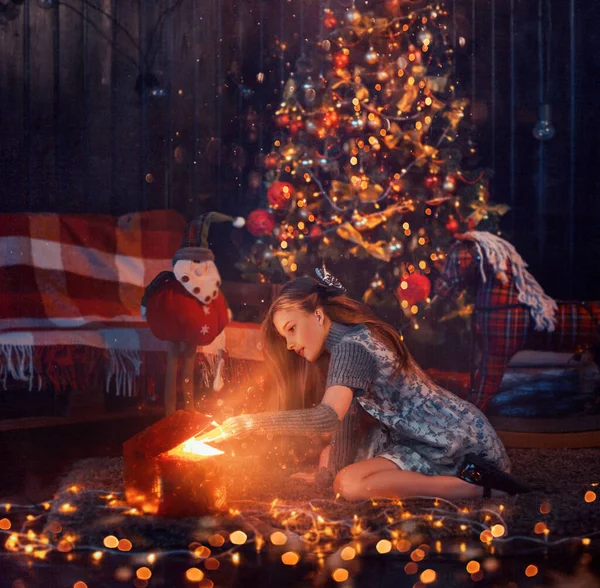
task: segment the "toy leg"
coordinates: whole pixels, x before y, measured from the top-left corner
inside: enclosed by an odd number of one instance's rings
[[[468,400],[476,406],[483,412],[485,412],[489,403],[498,391],[505,369],[509,361],[516,352],[522,348],[522,341],[517,340],[510,342],[506,340],[496,341],[491,345],[489,339],[484,338],[482,341],[483,348],[480,363],[475,372],[475,384]]]
[[[215,372],[215,377],[213,383],[213,390],[218,392],[224,387],[223,368],[224,366],[223,349],[218,349],[218,357],[217,364]]]
[[[194,411],[194,374],[196,350],[196,346],[187,344],[184,347],[183,356],[182,379],[182,386],[184,401],[184,410]]]
[[[477,369],[475,373],[475,387],[469,400],[483,412],[485,412],[489,403],[495,395],[500,385],[508,360],[507,356],[488,355],[486,358],[485,354],[482,358],[482,363]]]
[[[167,369],[166,370],[164,396],[165,414],[169,415],[175,412],[176,408],[177,373],[179,352],[179,343],[175,342],[169,342],[168,347]]]
[[[217,362],[215,371],[215,375],[212,388],[215,392],[219,392],[223,388],[225,383],[223,378],[224,360],[224,352],[226,348],[226,338],[224,330],[216,337],[215,342],[217,346]]]

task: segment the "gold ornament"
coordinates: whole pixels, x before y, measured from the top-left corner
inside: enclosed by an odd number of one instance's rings
[[[438,153],[437,149],[430,145],[424,144],[421,141],[422,135],[422,131],[415,130],[408,131],[404,133],[403,138],[404,142],[409,143],[412,147],[413,152],[415,156],[415,165],[421,167],[427,163],[428,159],[435,159]]]
[[[286,83],[284,89],[283,93],[283,97],[284,101],[291,99],[295,94],[297,90],[297,81],[293,78],[289,78]]]
[[[370,65],[374,65],[378,62],[379,58],[379,54],[371,47],[367,53],[365,55],[365,62]]]
[[[457,309],[446,314],[446,315],[439,319],[439,322],[445,322],[453,319],[459,317],[463,319],[469,323],[469,320],[474,310],[474,303],[467,303],[466,298],[466,290],[463,290],[458,297],[456,301]]]
[[[400,141],[402,137],[402,132],[400,128],[396,123],[392,123],[388,131],[383,140],[388,149],[393,149],[397,146]]]
[[[363,248],[368,254],[377,259],[383,260],[388,262],[392,259],[387,247],[387,243],[383,240],[378,241],[375,243],[370,243],[364,240],[362,236],[350,223],[346,222],[339,227],[336,232],[339,237],[354,243]]]
[[[358,178],[354,183],[350,184],[337,181],[332,181],[330,193],[330,197],[336,202],[346,203],[358,197],[361,202],[366,203],[370,203],[375,201],[380,197],[383,192],[383,187],[378,184],[370,184],[368,179],[365,175],[363,178]]]
[[[448,76],[425,76],[424,79],[426,81],[427,85],[432,91],[437,92],[444,92],[448,81]]]
[[[360,215],[356,210],[352,218],[355,227],[359,230],[369,230],[386,221],[396,214],[402,214],[408,212],[413,212],[415,209],[414,204],[410,201],[402,201],[400,203],[388,206],[385,210],[367,215]]]
[[[349,184],[335,180],[331,182],[331,187],[329,195],[332,200],[337,203],[346,203],[351,201],[354,197],[354,192],[352,186]]]
[[[400,101],[396,105],[399,111],[403,113],[411,112],[412,106],[418,95],[418,87],[414,85],[405,84],[404,88],[405,92]]]
[[[497,205],[490,205],[485,202],[479,201],[472,201],[469,206],[475,210],[466,218],[473,226],[477,226],[483,219],[488,217],[491,214],[502,216],[510,210],[509,206],[503,204]]]
[[[361,202],[366,203],[372,203],[377,201],[380,197],[383,192],[383,187],[378,184],[370,184],[365,188],[360,188],[357,192],[359,198]],[[360,186],[364,185],[363,181]]]
[[[361,84],[355,84],[355,97],[361,102],[363,102],[369,98],[369,92],[367,88],[363,85]]]
[[[429,106],[430,110],[431,110],[435,113],[441,109],[445,106],[444,102],[443,102],[432,96],[428,97],[431,98],[431,103]]]
[[[452,102],[450,106],[452,108],[447,112],[443,114],[449,121],[452,129],[455,131],[458,125],[464,117],[464,109],[468,103],[468,99],[457,99]]]
[[[383,70],[379,70],[376,75],[377,81],[380,82],[386,82],[389,78],[390,77],[387,71]]]
[[[353,26],[357,26],[361,21],[362,16],[361,14],[357,9],[353,8],[346,13],[345,18],[349,25]]]
[[[412,70],[411,68],[411,73],[413,77],[418,79],[424,77],[425,73],[426,73],[426,69],[424,66],[420,65],[413,65]]]

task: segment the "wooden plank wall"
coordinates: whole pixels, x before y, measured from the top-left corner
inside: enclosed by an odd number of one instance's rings
[[[259,204],[264,194],[247,186],[258,153],[269,150],[272,114],[279,102],[281,84],[295,68],[298,54],[318,37],[320,9],[339,0],[71,0],[66,2],[25,0],[16,19],[0,25],[0,211],[53,211],[121,214],[132,210],[174,207],[189,218],[208,208],[244,214]],[[600,22],[600,5],[579,0],[447,0],[454,26],[449,38],[456,43],[456,61],[461,91],[475,103],[473,120],[482,163],[493,169],[492,197],[514,207],[503,225],[543,286],[556,298],[600,298],[600,211],[596,109],[599,101],[594,79],[600,42],[594,32]],[[540,144],[530,134],[538,116],[540,69],[538,15],[543,12],[543,45],[550,55],[549,92],[557,134],[550,142]],[[153,74],[167,96],[140,95],[135,88],[140,75],[148,84]],[[276,43],[281,38],[289,48],[283,59]],[[254,124],[248,115],[251,108],[255,115]]]

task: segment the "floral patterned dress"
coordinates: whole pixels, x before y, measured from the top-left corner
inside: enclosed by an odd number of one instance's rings
[[[355,461],[378,457],[386,458],[396,464],[400,469],[430,475],[457,475],[466,453],[474,453],[489,460],[506,473],[510,471],[510,462],[503,445],[492,426],[480,410],[470,403],[417,374],[394,376],[394,352],[376,339],[365,325],[351,326],[333,322],[325,344],[334,361],[339,344],[346,348],[359,345],[363,348],[360,353],[366,362],[372,362],[373,368],[369,383],[356,394],[356,401],[378,423],[371,430],[367,439],[361,445]],[[352,361],[343,370],[349,382],[353,381],[353,366],[358,362]],[[344,385],[345,376],[328,382]]]

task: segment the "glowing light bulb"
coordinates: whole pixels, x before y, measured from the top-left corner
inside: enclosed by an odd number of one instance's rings
[[[533,135],[537,140],[544,141],[549,140],[555,136],[555,129],[552,123],[551,116],[551,107],[547,104],[543,104],[540,106],[539,119],[533,130]]]

